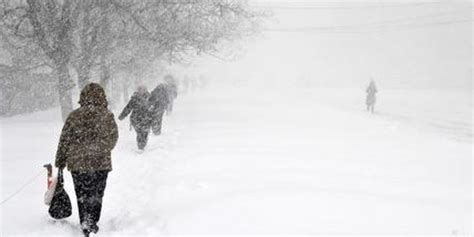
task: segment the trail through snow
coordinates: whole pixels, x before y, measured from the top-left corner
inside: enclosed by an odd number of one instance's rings
[[[110,236],[126,236],[182,234],[399,234],[447,234],[470,233],[472,226],[472,142],[459,141],[406,126],[400,121],[386,118],[382,114],[370,115],[361,110],[346,110],[320,100],[314,102],[310,97],[287,93],[262,93],[258,96],[242,96],[242,92],[203,92],[183,96],[177,100],[174,113],[165,118],[163,136],[150,138],[146,152],[137,154],[134,133],[128,130],[128,121],[119,121],[120,137],[113,155],[113,170],[110,174],[106,191],[99,235]],[[32,175],[38,172],[44,163],[53,161],[61,124],[55,110],[2,119],[1,201]],[[80,235],[71,175],[66,175],[66,188],[73,200],[73,216],[62,222],[55,222],[47,218],[47,209],[42,202],[46,179],[41,178],[35,181],[18,196],[1,206],[1,236],[20,235]]]

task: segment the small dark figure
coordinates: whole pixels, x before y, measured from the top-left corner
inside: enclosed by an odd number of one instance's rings
[[[376,98],[375,94],[377,93],[377,89],[373,80],[372,79],[369,85],[366,90],[367,95],[366,98],[367,111],[374,113],[374,108],[376,100]]]
[[[90,83],[84,87],[80,95],[79,108],[70,113],[63,127],[56,155],[56,159],[55,166],[62,170],[66,167],[71,171],[77,198],[80,222],[84,234],[88,236],[90,232],[96,233],[99,229],[97,224],[100,218],[103,198],[108,172],[112,170],[111,155],[111,151],[114,147],[118,138],[118,132],[113,113],[109,111],[105,93],[102,87],[98,84],[94,83]]]
[[[151,118],[149,110],[149,101],[150,94],[144,86],[139,86],[137,90],[132,96],[130,100],[125,107],[119,116],[119,120],[123,120],[125,118],[131,113],[130,120],[131,125],[135,130],[137,134],[137,145],[139,150],[143,150],[147,144],[151,123]]]
[[[169,102],[169,98],[165,84],[159,84],[151,93],[151,95],[149,99],[151,116],[151,125],[152,131],[154,135],[159,135],[161,134],[162,126],[163,115],[167,106],[168,106]]]
[[[166,107],[166,111],[167,115],[171,114],[173,107],[174,100],[177,98],[178,92],[176,81],[171,75],[166,75],[164,78],[166,84],[165,84],[167,92],[168,98],[168,104]]]

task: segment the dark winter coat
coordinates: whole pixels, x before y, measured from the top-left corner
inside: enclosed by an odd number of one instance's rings
[[[118,139],[118,132],[113,113],[107,109],[107,102],[105,93],[101,86],[95,83],[90,83],[82,90],[79,103],[82,106],[70,113],[63,127],[56,155],[56,167],[64,167],[67,165],[68,170],[73,171],[87,171],[112,170],[111,153]]]
[[[150,110],[154,116],[155,115],[163,112],[170,101],[170,96],[169,98],[168,92],[166,88],[166,85],[162,84],[159,84],[151,93],[151,95],[149,99],[150,105]]]
[[[378,92],[374,82],[371,82],[367,89],[366,90],[367,95],[366,98],[366,103],[367,105],[371,105],[375,104],[376,100],[376,98],[375,94]]]
[[[136,129],[143,130],[149,129],[151,125],[151,121],[149,107],[149,99],[150,95],[146,90],[141,92],[135,92],[119,116],[119,119],[122,120],[126,117],[131,113],[132,113],[130,118],[132,126],[134,126]]]

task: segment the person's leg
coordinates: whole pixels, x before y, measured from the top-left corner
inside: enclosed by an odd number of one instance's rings
[[[91,198],[93,194],[93,186],[92,188],[93,183],[90,172],[84,172],[78,171],[73,173],[73,178],[76,194],[78,205],[79,214],[81,227],[82,227],[83,231],[86,235],[91,232],[92,217],[91,216]]]
[[[143,133],[139,130],[136,131],[137,135],[136,139],[137,141],[137,145],[138,149],[142,150],[143,148],[144,150],[143,139]]]
[[[376,100],[376,97],[374,96],[372,104],[372,113],[374,113]]]
[[[153,122],[152,130],[154,134],[155,135],[159,135],[161,134],[162,124],[162,120],[164,112],[164,110],[162,110],[158,112]]]
[[[143,141],[142,139],[143,143],[143,148],[146,147],[148,139],[149,131],[149,129],[145,129],[147,130],[143,130],[142,133]]]
[[[156,135],[156,134],[158,130],[158,116],[156,113],[152,116],[151,121],[151,128],[152,132]]]
[[[137,144],[139,149],[144,149],[147,143],[148,137],[148,130],[150,129],[138,129],[136,130],[137,134]]]
[[[84,183],[83,178],[80,172],[74,171],[71,172],[72,175],[77,202],[78,206],[78,210],[80,223],[82,225],[84,221],[85,211],[85,207],[84,203],[85,197]]]
[[[164,109],[162,112],[161,110],[159,114],[158,115],[158,126],[157,124],[158,130],[158,134],[161,134],[162,130],[162,126],[164,113]]]
[[[103,195],[104,197],[104,192],[106,187],[106,183],[108,175],[108,171],[95,171],[94,174],[94,182],[93,195],[91,198],[91,221],[92,219],[91,231],[95,233],[97,232],[99,228],[97,224],[99,222],[101,214]]]

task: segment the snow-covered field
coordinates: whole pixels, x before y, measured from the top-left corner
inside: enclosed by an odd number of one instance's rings
[[[182,97],[176,102],[175,113],[165,119],[163,136],[151,138],[145,154],[137,154],[134,134],[128,130],[128,121],[120,121],[120,139],[113,153],[114,169],[109,178],[105,196],[99,236],[141,236],[201,234],[206,235],[286,234],[355,235],[432,235],[472,234],[472,91],[381,91],[374,116],[365,112],[363,91],[334,89],[270,91],[224,90],[198,91]],[[33,177],[33,182],[1,206],[0,236],[80,236],[80,232],[71,177],[66,175],[66,188],[73,200],[73,216],[64,221],[55,223],[48,218],[46,206],[42,203],[46,184],[46,173],[41,166],[53,160],[61,126],[58,111],[52,110],[33,114],[1,119],[1,201],[5,200]]]

